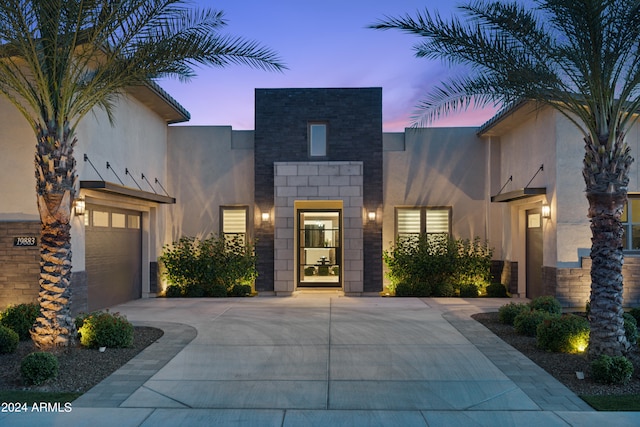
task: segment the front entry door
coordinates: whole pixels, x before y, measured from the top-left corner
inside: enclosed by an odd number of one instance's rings
[[[544,295],[542,276],[543,250],[542,220],[541,209],[526,210],[527,225],[526,223],[526,297],[532,299]]]
[[[298,287],[341,287],[342,254],[341,241],[341,210],[298,210]]]

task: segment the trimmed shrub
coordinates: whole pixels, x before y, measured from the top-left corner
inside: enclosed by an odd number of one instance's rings
[[[181,297],[183,296],[183,292],[181,287],[177,285],[170,285],[166,288],[165,292],[165,296],[169,298]]]
[[[631,315],[627,313],[624,313],[623,316],[624,323],[625,335],[627,339],[632,345],[637,342],[638,334],[637,322],[635,318]]]
[[[531,309],[527,303],[516,303],[512,302],[507,304],[500,307],[498,311],[498,318],[501,323],[513,326],[515,317],[523,312],[530,311]]]
[[[553,352],[570,353],[576,353],[583,352],[587,347],[589,339],[589,333],[590,329],[588,320],[580,316],[570,314],[559,317],[545,320],[537,327],[536,338],[537,346],[542,349]]]
[[[434,235],[412,238],[399,238],[391,249],[383,252],[383,257],[388,269],[387,275],[391,282],[389,289],[395,291],[396,296],[416,296],[429,297],[454,296],[460,294],[469,295],[465,292],[473,292],[470,287],[472,285],[482,292],[490,282],[490,270],[492,251],[486,244],[482,244],[478,238],[472,240],[454,239],[447,235]]]
[[[26,356],[21,363],[20,371],[24,382],[29,385],[41,385],[58,375],[59,365],[59,361],[53,354],[45,352],[34,352]]]
[[[479,295],[479,289],[477,285],[475,284],[464,284],[460,286],[460,297],[465,298],[477,298]]]
[[[496,298],[504,298],[508,297],[507,291],[506,287],[502,284],[498,283],[492,283],[486,287],[487,297]]]
[[[122,316],[117,313],[112,314],[108,312],[95,312],[87,316],[78,331],[80,335],[80,342],[83,346],[92,348],[105,347],[115,348],[130,347],[133,343],[133,336],[134,330],[133,325]]]
[[[536,335],[538,326],[543,322],[560,316],[557,314],[552,314],[548,312],[539,310],[533,310],[529,311],[524,311],[517,315],[514,320],[514,327],[517,334],[535,337]]]
[[[0,324],[0,354],[6,354],[15,352],[17,348],[19,340],[19,336],[14,330]]]
[[[535,298],[529,304],[532,310],[536,310],[543,311],[553,314],[562,314],[562,307],[559,301],[555,297],[551,296],[543,296]]]
[[[634,368],[632,363],[623,356],[617,356],[611,357],[606,355],[602,355],[590,364],[591,375],[594,381],[605,384],[627,384],[630,380],[632,376]]]
[[[396,285],[395,290],[395,296],[400,297],[427,297],[432,296],[432,289],[427,283],[423,282],[411,283],[405,282],[401,282]]]
[[[640,307],[636,307],[634,308],[633,308],[627,313],[636,319],[637,323],[640,322]]]
[[[251,285],[245,284],[236,284],[231,288],[229,292],[229,296],[236,297],[242,297],[250,295],[252,290]]]
[[[3,325],[15,331],[18,335],[20,340],[24,341],[30,339],[30,330],[35,322],[40,312],[40,308],[39,304],[33,303],[25,303],[7,307],[0,315],[0,325]]]
[[[205,239],[200,239],[193,237],[183,237],[170,245],[166,245],[160,258],[163,267],[162,271],[170,285],[178,286],[182,291],[180,296],[193,297],[225,297],[230,289],[237,283],[250,283],[257,277],[256,258],[253,247],[240,237],[234,238],[212,235]],[[172,292],[171,296],[177,296],[177,292]],[[224,287],[224,292],[220,292],[220,287]]]

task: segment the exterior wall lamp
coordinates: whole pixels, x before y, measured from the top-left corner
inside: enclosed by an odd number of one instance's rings
[[[550,205],[546,203],[543,203],[542,206],[541,211],[542,217],[546,219],[550,219],[551,218],[551,214]]]
[[[270,220],[270,216],[269,212],[262,212],[261,217],[263,223],[268,223]]]
[[[376,212],[374,211],[368,211],[367,217],[368,217],[369,222],[374,222],[376,219]]]
[[[74,209],[75,215],[80,216],[84,215],[86,206],[85,205],[85,199],[83,198],[76,198],[74,202]]]

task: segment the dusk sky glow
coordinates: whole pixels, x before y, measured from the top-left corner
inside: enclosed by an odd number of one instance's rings
[[[411,117],[419,100],[429,88],[445,78],[450,70],[439,62],[415,58],[413,47],[420,39],[397,31],[376,31],[365,27],[386,16],[399,16],[426,8],[448,14],[453,8],[454,2],[427,0],[326,0],[319,2],[300,0],[196,0],[199,6],[224,11],[228,24],[223,33],[254,40],[277,52],[289,69],[281,73],[254,69],[239,64],[223,68],[198,68],[196,77],[186,84],[173,79],[165,79],[158,81],[164,89],[191,113],[190,125],[231,125],[235,130],[254,129],[254,88],[333,87],[383,87],[383,131],[388,132],[402,131],[412,124]],[[495,109],[473,110],[441,119],[429,126],[479,126],[494,115]]]

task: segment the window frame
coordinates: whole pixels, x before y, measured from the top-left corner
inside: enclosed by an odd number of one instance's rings
[[[226,239],[227,235],[242,236],[243,238],[243,246],[246,246],[249,241],[250,235],[249,207],[248,205],[247,205],[221,205],[219,208],[219,235]],[[230,232],[225,232],[224,227],[225,211],[244,211],[245,215],[245,229],[244,233]]]
[[[395,215],[394,229],[396,240],[402,236],[415,236],[419,237],[431,235],[444,234],[451,236],[452,234],[452,206],[430,206],[395,206]],[[420,231],[417,233],[404,233],[400,234],[398,231],[399,210],[420,210]],[[438,232],[429,232],[427,228],[427,211],[447,211],[447,225],[448,230],[446,233]]]
[[[309,158],[316,159],[323,159],[328,157],[329,149],[329,127],[328,122],[324,121],[310,121],[307,125],[307,153]],[[313,154],[313,135],[312,128],[315,126],[323,126],[325,130],[324,141],[324,154],[320,154],[316,155]]]
[[[627,194],[627,201],[625,204],[623,212],[623,217],[626,213],[626,221],[620,221],[623,228],[623,249],[624,253],[635,254],[640,254],[640,247],[636,248],[633,248],[633,226],[640,226],[640,222],[632,222],[633,214],[633,204],[629,202],[633,200],[640,202],[640,194]]]

